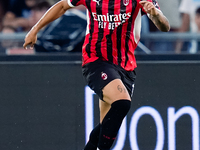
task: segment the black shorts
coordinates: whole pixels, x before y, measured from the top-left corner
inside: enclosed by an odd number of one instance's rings
[[[136,78],[136,74],[135,71],[127,71],[123,69],[123,68],[119,66],[106,61],[100,60],[96,60],[96,61],[89,63],[83,66],[82,69],[83,75],[89,87],[99,96],[102,101],[103,99],[103,94],[102,89],[110,82],[115,79],[121,79],[121,80],[127,89],[129,93],[130,96],[132,96],[134,87],[134,83]]]

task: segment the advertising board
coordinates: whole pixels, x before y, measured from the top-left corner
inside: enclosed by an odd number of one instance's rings
[[[57,149],[62,150],[82,150],[88,138],[89,133],[92,129],[99,121],[98,97],[86,85],[81,73],[81,64],[61,62],[44,62],[34,63],[31,62],[27,63],[0,63],[0,116],[1,120],[0,125],[0,149],[5,150],[15,149],[24,150],[53,150]],[[132,106],[127,116],[124,120],[116,141],[113,146],[112,150],[199,150],[199,126],[200,98],[200,62],[179,62],[138,62],[138,68],[136,69],[137,77],[132,102]]]

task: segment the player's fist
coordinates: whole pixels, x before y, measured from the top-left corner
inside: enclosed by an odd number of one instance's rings
[[[30,30],[28,34],[26,35],[24,44],[23,45],[24,49],[27,49],[27,46],[30,46],[31,49],[33,49],[35,42],[36,44],[37,38],[37,32],[34,32],[34,30]]]
[[[141,4],[143,8],[146,12],[147,13],[151,15],[157,15],[158,13],[155,6],[154,6],[152,2],[146,1],[140,1],[139,4],[140,2],[140,6]]]

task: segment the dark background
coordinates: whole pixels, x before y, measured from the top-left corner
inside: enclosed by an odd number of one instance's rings
[[[27,57],[19,56],[1,57],[0,68],[0,150],[79,150],[83,149],[85,141],[85,92],[84,94],[85,83],[81,71],[81,55],[57,55],[34,57],[33,56]],[[142,106],[150,106],[156,109],[160,114],[164,122],[165,134],[165,141],[164,150],[168,150],[168,145],[167,108],[174,107],[176,111],[185,106],[191,106],[199,112],[200,106],[200,61],[195,61],[188,58],[188,60],[182,59],[174,60],[174,56],[170,57],[162,56],[150,56],[148,60],[145,57],[137,56],[138,62],[138,68],[136,69],[137,77],[134,94],[132,101],[132,107],[127,118],[127,124],[129,129],[130,120],[135,111]],[[144,115],[139,121],[137,131],[138,143],[140,150],[154,150],[156,143],[156,131],[154,119],[148,115]],[[191,118],[187,115],[183,115],[176,123],[176,150],[192,150]],[[130,150],[129,131],[127,131],[126,145],[123,150]],[[98,117],[98,98],[94,95],[95,105],[95,116]],[[96,124],[99,120],[95,119]]]

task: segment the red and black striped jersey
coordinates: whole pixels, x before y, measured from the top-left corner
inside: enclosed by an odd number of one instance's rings
[[[101,60],[109,61],[117,65],[119,65],[123,68],[128,71],[132,71],[136,66],[136,60],[134,55],[134,51],[140,39],[141,21],[141,16],[145,13],[142,7],[139,3],[140,0],[68,0],[68,4],[72,7],[82,4],[87,8],[87,12],[88,20],[85,40],[82,48],[83,66],[87,63],[92,62],[98,59],[103,59]],[[156,0],[147,0],[151,2],[159,9],[158,4]]]

